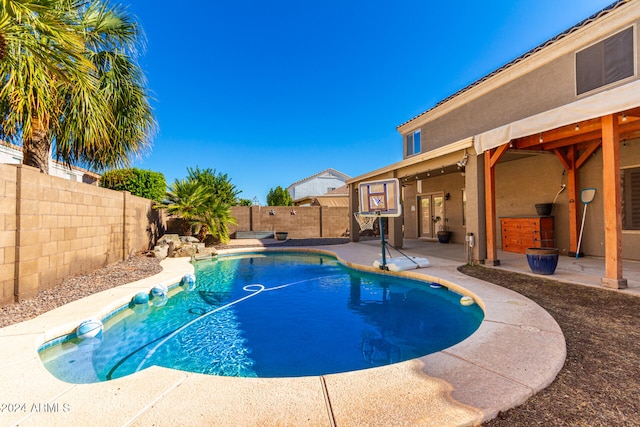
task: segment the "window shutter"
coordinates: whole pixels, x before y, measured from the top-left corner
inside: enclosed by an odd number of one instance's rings
[[[634,37],[633,27],[630,27],[596,44],[576,53],[576,90],[579,95],[604,86],[634,75]]]

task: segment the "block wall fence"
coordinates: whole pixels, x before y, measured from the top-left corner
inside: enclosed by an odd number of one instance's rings
[[[124,259],[137,252],[148,250],[165,229],[162,213],[152,209],[153,202],[130,194],[42,174],[37,169],[22,165],[0,164],[0,305],[31,298],[41,290],[53,287],[68,277],[92,271]]]
[[[150,249],[166,229],[166,219],[163,211],[152,209],[153,201],[121,192],[43,174],[36,169],[25,165],[0,164],[0,306],[31,298],[41,290],[52,288],[66,278],[93,271],[124,259],[136,253]],[[253,207],[233,206],[232,213],[239,224],[230,227],[231,237],[237,231],[287,231],[291,238],[341,237],[349,228],[349,212],[347,207]]]
[[[341,237],[349,230],[350,215],[348,207],[336,207],[302,206],[290,207],[278,206],[274,207],[264,206],[233,206],[231,209],[232,215],[237,221],[237,225],[230,227],[230,234],[233,238],[235,231],[271,231],[275,232],[286,231],[289,238]]]

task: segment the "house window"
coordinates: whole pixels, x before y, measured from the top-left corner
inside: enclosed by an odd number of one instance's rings
[[[576,53],[576,78],[577,94],[579,95],[635,75],[634,35],[633,26],[604,40]]]
[[[412,133],[407,135],[406,140],[406,157],[416,154],[420,153],[421,149],[421,134],[420,130],[417,130]]]
[[[622,228],[625,230],[640,230],[640,167],[621,169],[621,188],[622,210]]]

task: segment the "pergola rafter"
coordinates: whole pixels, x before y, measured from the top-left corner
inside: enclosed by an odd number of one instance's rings
[[[569,202],[569,219],[570,255],[575,256],[578,243],[578,216],[577,199],[579,201],[577,172],[593,154],[602,148],[603,162],[603,198],[605,202],[605,276],[602,280],[604,286],[619,288],[626,287],[626,280],[622,276],[622,215],[621,211],[619,142],[640,137],[640,107],[592,119],[515,139],[485,153],[485,197],[487,244],[487,262],[496,265],[500,263],[497,257],[495,190],[495,167],[507,150],[537,150],[553,152],[567,170],[567,182]]]

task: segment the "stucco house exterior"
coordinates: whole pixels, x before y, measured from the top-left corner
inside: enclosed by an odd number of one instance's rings
[[[94,185],[98,185],[100,175],[82,168],[76,167],[69,168],[62,163],[52,159],[49,163],[49,175],[67,179],[73,181],[82,182]],[[0,140],[0,163],[9,164],[22,164],[23,154],[22,147]]]
[[[287,189],[295,204],[301,205],[300,201],[318,196],[321,196],[345,185],[346,180],[351,177],[332,168],[328,168],[320,172],[296,182],[290,185]]]
[[[295,206],[314,206],[337,207],[349,207],[349,197],[348,186],[345,184],[322,195],[310,196],[297,199],[293,202]]]
[[[358,211],[357,183],[385,178],[398,178],[402,185],[403,215],[395,219],[389,218],[389,239],[393,245],[402,246],[402,239],[432,239],[438,225],[431,218],[446,218],[454,242],[467,242],[470,234],[474,236],[473,258],[477,262],[499,265],[498,250],[513,250],[507,239],[506,219],[539,218],[535,205],[555,201],[551,212],[549,241],[565,256],[576,256],[584,204],[581,200],[581,189],[596,188],[596,193],[586,217],[578,254],[605,257],[606,270],[602,285],[617,288],[627,287],[622,270],[622,259],[640,260],[640,105],[639,50],[640,0],[620,0],[438,103],[430,109],[398,126],[402,139],[403,160],[348,180],[351,212]],[[351,239],[358,240],[358,223],[351,219]]]

